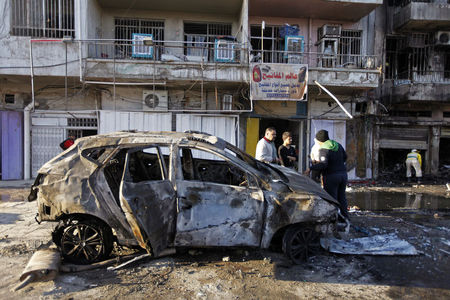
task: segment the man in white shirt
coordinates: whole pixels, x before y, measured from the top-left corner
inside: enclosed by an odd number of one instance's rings
[[[268,127],[265,132],[265,136],[257,143],[256,150],[256,156],[255,154],[256,159],[267,163],[278,163],[279,161],[278,157],[277,156],[277,151],[274,144],[274,141],[276,137],[276,132],[275,128],[271,127]]]
[[[316,138],[314,138],[314,144],[311,150],[310,156],[311,160],[311,163],[314,164],[318,163],[320,161],[319,156],[320,144]],[[312,170],[311,173],[311,178],[315,181],[319,183],[321,182],[320,175],[320,171],[316,170]]]

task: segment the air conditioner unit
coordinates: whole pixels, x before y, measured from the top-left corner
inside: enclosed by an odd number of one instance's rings
[[[285,39],[285,49],[286,53],[284,54],[284,58],[288,58],[288,63],[301,63],[301,55],[299,54],[303,53],[304,49],[304,37],[302,36],[286,36]]]
[[[217,39],[215,40],[214,49],[214,60],[217,62],[233,62],[235,59],[235,44],[233,41],[224,39]]]
[[[319,28],[318,33],[318,40],[320,40],[323,38],[340,37],[341,35],[341,29],[342,29],[341,25],[336,25],[326,24]]]
[[[436,34],[436,45],[443,45],[450,46],[450,31],[438,31]]]
[[[223,95],[222,104],[222,109],[225,110],[232,110],[233,99],[233,95],[229,94],[225,94]]]
[[[168,109],[168,91],[164,90],[144,90],[143,93],[143,100],[142,107],[143,111],[167,111]]]
[[[285,51],[287,51],[291,53],[302,53],[304,50],[304,37],[302,36],[286,36],[285,39]]]
[[[149,34],[133,33],[132,36],[132,57],[153,58],[153,35]]]

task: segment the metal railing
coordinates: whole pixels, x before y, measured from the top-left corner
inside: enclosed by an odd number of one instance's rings
[[[87,45],[87,57],[91,59],[105,59],[171,62],[220,63],[240,64],[261,63],[302,64],[307,64],[311,67],[316,68],[376,69],[378,62],[377,56],[373,55],[337,54],[327,54],[315,52],[304,52],[302,53],[290,51],[258,51],[252,50],[248,56],[248,50],[245,45],[237,42],[226,41],[221,44],[210,42],[203,42],[161,41],[152,41],[151,45],[133,44],[133,40],[92,40],[82,42]]]
[[[203,62],[232,63],[247,63],[247,60],[244,59],[248,50],[240,43],[228,41],[220,43],[202,42],[160,41],[152,41],[150,44],[136,43],[132,40],[97,40],[84,42],[87,46],[88,58],[101,59],[149,60],[167,62]]]
[[[417,83],[431,83],[450,84],[450,70],[436,71],[414,71],[406,71],[399,74],[393,78],[393,82],[395,86],[406,84]]]
[[[252,50],[250,56],[250,62],[275,63],[298,64],[307,64],[311,67],[322,68],[337,68],[360,69],[376,69],[378,64],[376,55],[336,54],[328,54],[316,52],[305,52],[301,53],[278,50],[266,51],[257,50],[259,51]]]
[[[441,4],[450,3],[450,0],[402,0],[399,5],[403,7],[411,3],[432,3]]]

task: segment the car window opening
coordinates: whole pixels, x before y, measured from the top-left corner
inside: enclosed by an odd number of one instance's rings
[[[190,180],[208,182],[228,185],[248,187],[249,185],[246,172],[237,167],[220,157],[216,155],[206,151],[195,149],[195,156],[189,148],[182,148],[180,152],[183,176],[184,180]]]

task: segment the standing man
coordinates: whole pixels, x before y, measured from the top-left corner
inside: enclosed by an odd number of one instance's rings
[[[311,170],[319,170],[322,172],[323,188],[333,197],[339,201],[341,214],[348,219],[347,202],[345,191],[347,183],[347,172],[345,163],[347,158],[346,153],[342,145],[335,141],[329,139],[328,131],[324,130],[319,130],[316,135],[316,138],[320,145],[319,154],[319,162],[313,165],[304,172],[308,175]]]
[[[321,147],[319,142],[315,137],[314,139],[314,144],[311,150],[310,156],[311,160],[311,164],[315,164],[319,162],[319,151]],[[319,170],[312,170],[311,173],[311,177],[315,182],[320,183],[321,181],[320,175],[321,177],[321,175]]]
[[[295,161],[297,161],[297,155],[295,149],[291,144],[292,144],[292,136],[291,132],[288,132],[288,131],[283,133],[282,138],[283,140],[283,144],[278,148],[278,156],[280,160],[281,165],[282,165],[289,168],[295,169]]]
[[[265,135],[257,144],[256,149],[256,153],[255,158],[258,160],[268,163],[278,163],[279,161],[277,157],[277,151],[274,144],[274,141],[276,137],[276,132],[275,128],[271,127],[270,127],[265,130]]]
[[[417,183],[420,184],[421,182],[422,172],[421,168],[422,164],[422,160],[418,150],[416,149],[412,149],[410,153],[407,154],[406,164],[407,170],[406,176],[408,182],[411,182],[411,175],[412,177],[411,171],[411,167],[414,167],[416,176],[417,178]]]

